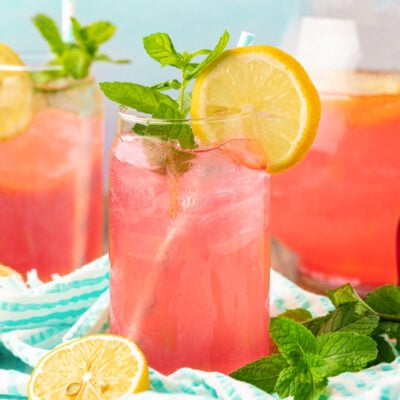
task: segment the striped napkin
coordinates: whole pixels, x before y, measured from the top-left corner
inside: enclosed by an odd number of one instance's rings
[[[61,343],[86,334],[104,332],[108,329],[109,294],[108,290],[109,264],[107,255],[66,276],[57,278],[46,284],[40,283],[33,271],[29,276],[27,284],[16,276],[0,278],[0,399],[21,400],[26,399],[27,382],[32,369],[42,355]],[[150,370],[151,390],[135,395],[125,396],[122,400],[210,400],[214,399],[231,400],[255,400],[278,399],[277,395],[269,395],[250,385],[235,380],[221,373],[205,372],[187,368],[183,368],[166,377],[152,369]],[[383,364],[355,373],[345,373],[330,379],[326,398],[333,399],[376,400],[400,400],[400,356],[390,364]],[[324,314],[333,307],[326,297],[306,292],[273,270],[271,270],[271,296],[270,301],[271,315],[276,315],[288,308],[304,307],[316,315]]]

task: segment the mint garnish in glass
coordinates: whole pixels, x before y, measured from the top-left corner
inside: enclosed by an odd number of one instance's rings
[[[229,40],[228,32],[224,31],[213,50],[203,49],[190,53],[186,51],[178,52],[175,48],[169,35],[165,33],[154,33],[143,38],[144,47],[149,56],[160,63],[162,67],[170,66],[180,71],[180,78],[167,80],[148,87],[137,83],[123,82],[100,82],[100,88],[108,98],[120,104],[134,109],[139,112],[151,115],[153,119],[176,120],[183,120],[187,118],[190,107],[191,94],[188,90],[190,83],[223,52]],[[162,127],[150,124],[146,126],[136,124],[133,129],[135,133],[144,136],[156,136],[166,141],[175,139],[183,149],[191,149],[196,146],[192,130],[188,124],[172,124]],[[178,91],[176,98],[164,93],[166,91]],[[197,59],[203,57],[201,61]]]
[[[58,78],[71,77],[75,79],[84,79],[89,75],[91,66],[95,62],[129,63],[129,60],[113,60],[107,55],[100,52],[99,49],[102,44],[111,39],[117,29],[113,24],[107,21],[98,21],[86,26],[82,26],[76,18],[71,18],[73,33],[73,41],[70,43],[63,40],[60,32],[54,20],[48,16],[43,14],[37,14],[32,19],[33,23],[47,42],[54,57],[49,64],[63,66],[62,70],[50,71],[34,74],[34,80],[38,83],[43,83]]]

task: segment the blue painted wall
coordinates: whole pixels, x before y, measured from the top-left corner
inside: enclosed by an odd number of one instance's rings
[[[225,28],[231,33],[230,47],[235,46],[241,30],[253,32],[256,36],[256,42],[278,45],[290,20],[302,12],[306,0],[131,0],[76,0],[77,17],[84,24],[103,19],[113,22],[118,28],[115,37],[102,49],[114,58],[129,58],[133,63],[127,66],[104,64],[99,64],[94,68],[98,81],[110,80],[129,81],[151,84],[169,77],[167,68],[161,72],[158,64],[150,59],[143,50],[141,38],[150,33],[162,31],[170,34],[178,50],[194,50],[213,46]],[[47,50],[47,46],[29,19],[38,12],[49,14],[61,24],[61,0],[0,0],[0,41],[6,43],[18,51],[35,50]],[[116,129],[116,106],[106,99],[106,145],[108,150]]]

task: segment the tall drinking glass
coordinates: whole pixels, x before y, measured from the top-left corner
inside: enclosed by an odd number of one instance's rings
[[[216,124],[220,130],[236,127],[246,118],[256,117],[233,116],[220,119],[190,120],[157,120],[138,114],[132,109],[122,108],[119,113],[119,130],[111,150],[109,168],[109,236],[111,271],[110,281],[111,299],[111,332],[134,339],[145,353],[150,365],[165,374],[185,366],[207,370],[229,372],[268,353],[269,233],[269,177],[265,171],[250,169],[237,161],[246,159],[245,148],[247,140],[234,140],[216,147],[198,147],[193,150],[181,149],[176,143],[134,133],[150,127],[161,133],[167,129],[189,129],[197,124]]]
[[[298,272],[301,282],[314,289],[321,290],[351,281],[362,293],[383,284],[396,284],[399,280],[398,235],[400,211],[400,48],[394,38],[399,36],[400,4],[390,0],[385,2],[368,0],[362,4],[357,1],[336,2],[314,1],[309,16],[301,19],[293,51],[311,75],[319,91],[322,103],[322,114],[317,137],[309,153],[298,166],[272,178],[272,234],[299,255]]]
[[[44,76],[55,73],[60,67],[47,65],[43,57],[26,55],[26,65],[0,65],[0,127],[3,139],[0,144],[0,263],[10,266],[22,273],[36,267],[40,279],[48,280],[53,273],[64,274],[101,254],[103,243],[103,204],[102,184],[103,120],[102,99],[95,80],[91,78],[82,80],[58,79],[42,82]]]

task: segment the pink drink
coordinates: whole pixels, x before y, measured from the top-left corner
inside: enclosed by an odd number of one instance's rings
[[[109,208],[111,280],[111,332],[133,338],[143,350],[150,366],[164,373],[169,373],[184,366],[206,370],[215,370],[227,373],[268,353],[269,242],[268,237],[269,178],[265,171],[253,170],[234,163],[221,148],[197,149],[186,172],[175,175],[163,172],[163,166],[148,152],[149,141],[124,130],[115,140],[111,151],[109,179]],[[170,143],[162,144],[155,139],[149,139],[160,149],[171,149]]]
[[[400,110],[399,75],[361,73],[353,77],[363,82],[365,87],[374,89],[374,93],[353,94],[344,92],[321,93],[322,107],[322,116],[316,141],[304,160],[294,168],[272,177],[272,232],[275,236],[299,255],[299,275],[303,283],[316,289],[323,289],[349,282],[362,291],[368,291],[377,286],[399,282],[398,227],[400,222]],[[397,87],[397,92],[388,93],[384,91]]]
[[[93,94],[98,90],[94,81],[90,81],[84,82],[74,82],[58,87],[48,84],[36,87],[32,99],[32,115],[27,126],[15,136],[0,142],[0,262],[24,273],[33,268],[37,269],[39,277],[44,280],[50,279],[52,274],[65,274],[101,254],[102,238],[102,207],[103,199],[100,180],[101,172],[102,138],[103,134],[101,99]]]

